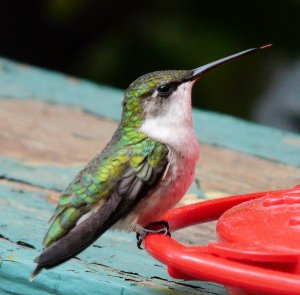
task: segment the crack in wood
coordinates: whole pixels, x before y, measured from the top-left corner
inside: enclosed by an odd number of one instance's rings
[[[16,244],[29,248],[34,249],[36,249],[34,246],[26,242],[22,241],[17,241]]]
[[[6,237],[1,234],[0,235],[0,239],[3,239],[11,243],[19,245],[27,248],[34,249],[36,250],[36,248],[32,245],[26,242],[22,241],[17,241],[15,242]]]
[[[109,274],[109,276],[121,278],[131,282],[139,284],[145,286],[155,286],[155,281],[154,283],[153,278],[156,282],[158,282],[165,287],[171,289],[176,289],[175,287],[179,285],[188,288],[195,290],[204,291],[206,291],[206,294],[216,294],[214,293],[207,293],[206,289],[200,286],[194,286],[187,283],[185,283],[178,281],[164,279],[160,277],[154,276],[147,278],[142,276],[137,273],[133,272],[129,272],[122,270],[114,269],[106,265],[100,263],[94,262],[87,263],[91,265],[96,265],[108,270],[114,274]],[[124,277],[124,275],[129,276],[128,278]],[[81,260],[80,258],[76,257],[76,259]],[[173,287],[169,285],[173,283]],[[212,286],[216,286],[214,285],[212,284]]]
[[[31,182],[23,180],[19,178],[8,177],[4,175],[0,175],[0,180],[5,180],[9,182],[23,184],[34,187],[46,190],[57,192],[61,192],[61,190],[57,189],[54,188],[50,190],[45,188],[44,186],[35,184],[34,186]]]
[[[8,185],[16,187],[16,191],[23,193],[24,191],[37,192],[43,193],[48,196],[48,201],[53,202],[51,203],[57,202],[59,196],[61,192],[49,189],[44,189],[46,188],[36,186],[30,183],[21,182],[17,180],[11,181],[13,180],[9,180],[6,178],[1,178],[0,176],[0,184]]]

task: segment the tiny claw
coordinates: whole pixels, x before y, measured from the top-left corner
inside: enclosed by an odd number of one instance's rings
[[[144,250],[141,246],[142,243],[146,235],[145,234],[141,234],[137,233],[137,245],[138,249],[143,250]]]
[[[142,250],[144,249],[141,246],[142,243],[145,237],[150,234],[156,234],[160,233],[164,235],[168,235],[171,236],[171,234],[169,228],[169,224],[165,221],[159,221],[148,224],[145,228],[143,228],[141,233],[137,232],[136,236],[137,240],[137,247]]]

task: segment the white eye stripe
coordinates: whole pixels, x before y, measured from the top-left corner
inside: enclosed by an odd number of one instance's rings
[[[158,96],[158,91],[156,90],[152,93],[151,97],[154,98]]]

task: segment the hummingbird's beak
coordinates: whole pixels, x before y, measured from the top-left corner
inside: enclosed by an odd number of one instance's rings
[[[272,46],[272,44],[267,44],[269,45],[266,45],[256,48],[249,49],[218,60],[192,70],[193,71],[192,75],[189,80],[191,81],[197,79],[205,73],[212,69],[230,61],[237,59],[243,56],[248,55],[261,50],[264,49],[268,48]]]

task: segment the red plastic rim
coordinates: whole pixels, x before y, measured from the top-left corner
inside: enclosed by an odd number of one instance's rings
[[[253,253],[238,250],[233,247],[230,253],[236,251],[238,255],[245,255],[239,259],[231,259],[225,255],[228,248],[222,250],[222,243],[216,243],[205,246],[186,246],[177,242],[170,237],[156,234],[146,236],[144,243],[145,247],[149,254],[167,266],[169,274],[174,278],[192,280],[204,280],[213,281],[228,286],[238,287],[242,289],[259,291],[265,294],[300,294],[300,277],[299,256],[294,253],[274,253],[268,254],[268,258],[271,263],[285,263],[285,268],[281,269],[277,267],[274,269],[261,266],[256,264],[246,263],[244,258]],[[172,231],[197,224],[218,219],[221,215],[229,209],[235,206],[245,202],[266,196],[292,194],[300,199],[300,185],[292,189],[269,192],[262,192],[251,194],[240,195],[213,200],[205,201],[190,205],[177,208],[166,213],[161,219],[167,221]],[[259,251],[254,253],[256,261],[264,260],[264,253]],[[222,252],[224,255],[217,255]]]

